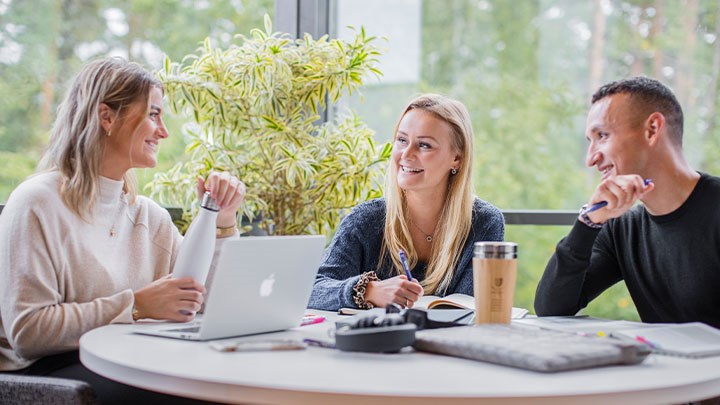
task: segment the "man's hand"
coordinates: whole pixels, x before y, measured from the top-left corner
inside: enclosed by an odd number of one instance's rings
[[[591,197],[589,204],[590,205],[603,201],[607,202],[606,206],[597,210],[587,214],[591,221],[597,223],[604,223],[609,219],[618,217],[625,213],[634,205],[637,200],[641,198],[654,189],[654,183],[651,182],[646,186],[642,177],[638,175],[619,175],[607,178],[600,183]]]

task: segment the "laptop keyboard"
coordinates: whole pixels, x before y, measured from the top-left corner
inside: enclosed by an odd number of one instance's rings
[[[614,339],[590,336],[581,336],[574,333],[550,330],[518,325],[485,324],[474,326],[466,326],[417,331],[415,347],[417,350],[471,359],[542,372],[551,372],[620,364],[638,364],[651,352],[647,346],[639,343],[627,342]]]

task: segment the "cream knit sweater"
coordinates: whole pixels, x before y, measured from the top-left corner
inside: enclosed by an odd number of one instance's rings
[[[20,184],[10,197],[0,217],[0,370],[22,369],[44,356],[77,349],[80,336],[91,329],[114,323],[131,323],[134,291],[169,273],[172,268],[182,237],[172,222],[167,211],[148,198],[139,196],[131,206],[122,191],[123,182],[100,178],[99,193],[91,219],[86,223],[63,203],[59,192],[60,176],[56,171],[37,175]],[[216,243],[216,253],[223,244]]]

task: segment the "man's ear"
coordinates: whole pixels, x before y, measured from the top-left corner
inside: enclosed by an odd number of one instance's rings
[[[106,103],[100,103],[98,112],[101,125],[106,132],[110,132],[116,117],[115,111],[110,108]]]
[[[649,145],[654,145],[658,140],[662,132],[664,132],[665,120],[664,115],[659,112],[654,112],[646,119],[645,124],[645,138]]]

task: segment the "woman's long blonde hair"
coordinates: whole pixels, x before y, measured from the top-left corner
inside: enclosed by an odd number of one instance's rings
[[[412,100],[403,112],[396,126],[393,139],[395,139],[400,123],[407,112],[414,110],[420,110],[431,114],[449,124],[452,129],[452,147],[455,153],[460,156],[460,165],[456,174],[449,176],[447,193],[445,201],[433,239],[433,243],[425,278],[421,283],[427,294],[444,293],[452,280],[457,262],[471,228],[474,197],[472,192],[473,142],[473,133],[469,114],[465,106],[459,101],[438,94],[424,94]],[[414,267],[419,260],[410,235],[406,193],[398,186],[397,179],[398,166],[391,161],[387,170],[385,190],[386,214],[383,245],[380,256],[381,265],[386,255],[390,257],[398,274],[402,274],[402,266],[396,253],[401,249],[406,251],[410,267]]]
[[[87,220],[97,196],[101,164],[104,152],[104,139],[108,134],[102,127],[100,117],[100,105],[104,103],[112,109],[120,119],[126,119],[125,113],[130,105],[139,101],[149,102],[149,95],[152,87],[162,88],[162,84],[141,66],[118,57],[111,57],[88,63],[75,78],[70,89],[65,98],[58,108],[57,117],[51,132],[50,143],[38,166],[38,171],[58,171],[62,178],[60,193],[67,206],[81,217]],[[132,201],[136,195],[136,180],[129,170],[124,176],[124,192],[130,195]]]

